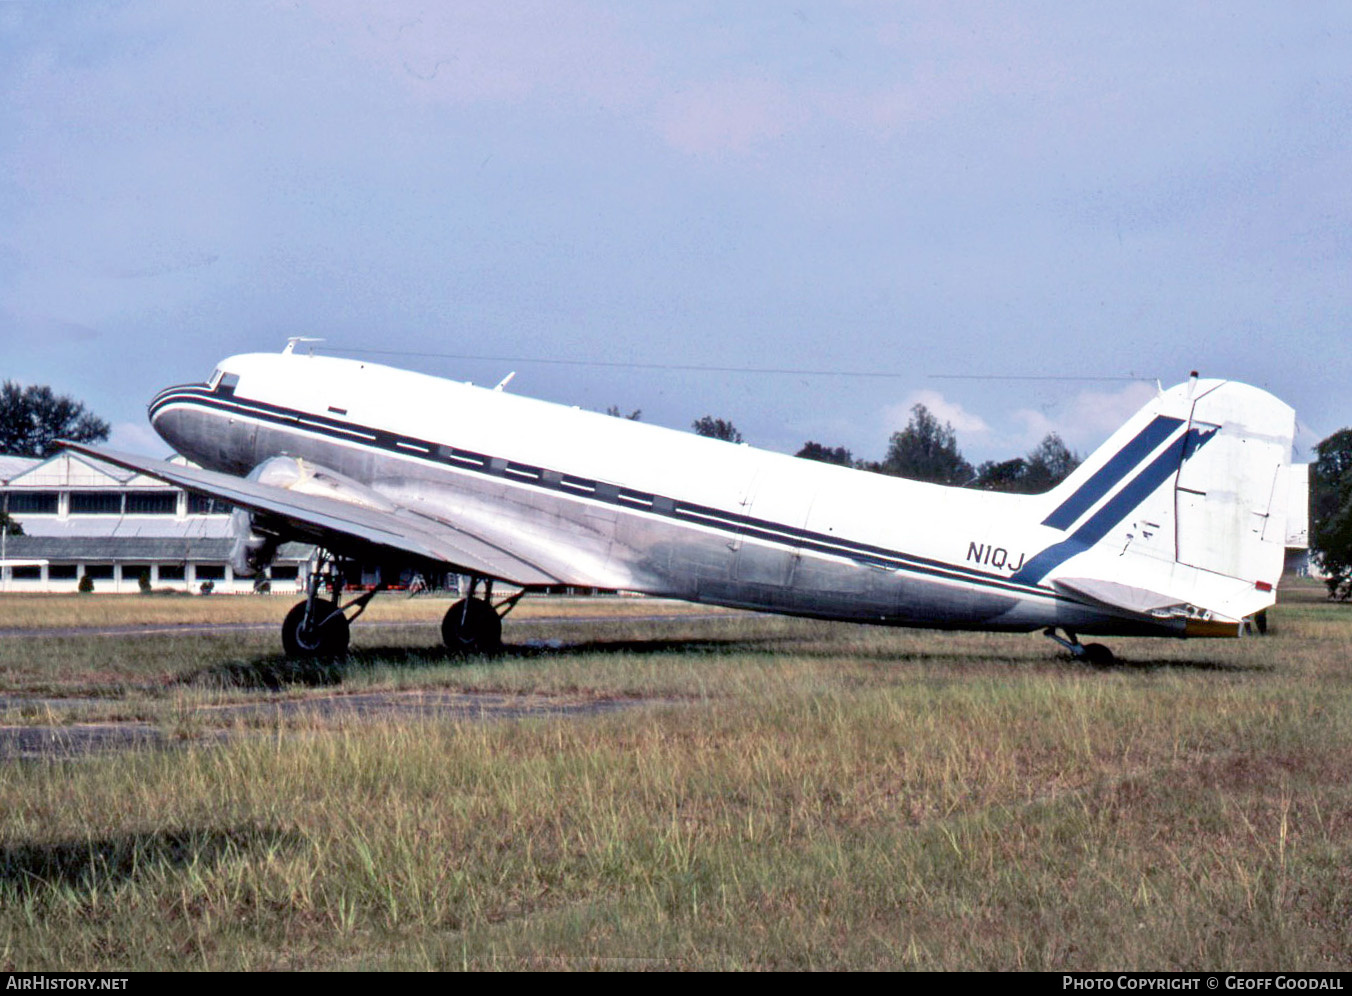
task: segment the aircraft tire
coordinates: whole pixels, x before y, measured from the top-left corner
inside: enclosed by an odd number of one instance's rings
[[[441,624],[442,639],[448,650],[455,654],[492,654],[501,650],[501,619],[491,605],[486,600],[475,598],[467,601],[463,599],[453,604],[446,613]]]
[[[1111,667],[1116,664],[1116,658],[1110,649],[1105,645],[1095,643],[1085,645],[1083,649],[1083,659],[1093,667],[1104,668]]]
[[[334,601],[317,600],[314,607],[319,618],[327,620],[316,632],[302,632],[302,623],[305,613],[305,601],[298,602],[288,613],[283,623],[282,638],[284,651],[289,658],[340,657],[346,655],[350,641],[350,627],[347,618],[341,614],[334,615],[337,605]]]

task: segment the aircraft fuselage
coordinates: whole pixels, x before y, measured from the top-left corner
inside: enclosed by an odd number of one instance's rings
[[[829,465],[369,363],[323,356],[248,354],[227,359],[209,383],[166,388],[149,409],[154,428],[176,450],[208,469],[241,475],[276,455],[294,456],[340,472],[436,523],[511,534],[514,547],[563,583],[626,590],[728,606],[817,617],[899,625],[1023,631],[1054,625],[1087,633],[1182,634],[1182,622],[1143,620],[1084,604],[1020,574],[1031,559],[1063,536],[1040,523],[1041,496],[1016,496],[941,487]]]

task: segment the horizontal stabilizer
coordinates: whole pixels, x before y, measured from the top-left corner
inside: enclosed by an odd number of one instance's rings
[[[1052,585],[1059,591],[1085,601],[1137,615],[1154,615],[1171,614],[1176,610],[1186,610],[1187,604],[1176,597],[1121,583],[1091,578],[1056,578]]]

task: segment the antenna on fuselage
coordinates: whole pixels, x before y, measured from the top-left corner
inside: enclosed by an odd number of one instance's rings
[[[297,343],[316,343],[326,341],[322,338],[318,337],[295,336],[287,338],[287,344],[283,350],[283,355],[292,355]],[[309,351],[309,355],[313,355],[313,347]]]
[[[496,392],[502,392],[509,382],[513,379],[516,374],[516,371],[511,371],[492,389]]]

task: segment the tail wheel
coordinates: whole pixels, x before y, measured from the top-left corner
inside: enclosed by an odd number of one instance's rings
[[[287,656],[302,658],[327,657],[340,657],[347,653],[350,640],[350,629],[348,620],[334,601],[315,599],[307,626],[305,601],[297,603],[288,613],[283,623],[282,634],[283,647]]]
[[[443,642],[451,652],[461,654],[489,654],[498,652],[501,648],[501,619],[490,603],[484,599],[472,598],[459,600],[451,606],[444,616],[441,626]]]

